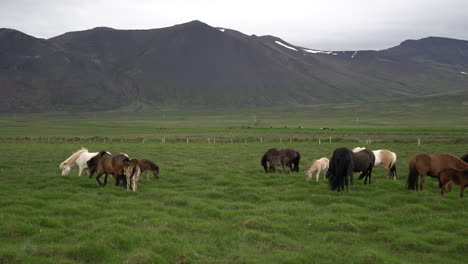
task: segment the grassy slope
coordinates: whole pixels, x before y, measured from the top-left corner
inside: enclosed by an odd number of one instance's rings
[[[307,142],[298,142],[292,144],[230,143],[218,144],[196,143],[146,144],[136,143],[86,144],[91,151],[106,149],[112,152],[127,152],[130,156],[153,159],[162,168],[160,181],[141,179],[137,194],[113,186],[113,180],[104,188],[99,187],[95,180],[77,176],[76,167],[68,178],[59,175],[58,164],[82,145],[76,144],[2,144],[0,174],[2,182],[0,206],[0,263],[284,263],[465,263],[468,244],[467,202],[458,198],[458,186],[444,198],[439,197],[436,179],[427,180],[427,190],[420,192],[407,191],[404,183],[409,157],[422,152],[436,153],[449,152],[460,156],[468,149],[468,142],[455,144],[439,143],[424,145],[419,148],[403,143],[378,143],[373,148],[389,148],[398,154],[398,182],[384,179],[383,167],[375,169],[373,185],[365,186],[358,180],[349,192],[337,193],[329,191],[325,180],[306,182],[302,172],[313,158],[331,155],[332,150],[342,144],[318,144]],[[292,147],[302,152],[301,174],[266,175],[262,171],[259,160],[263,152],[271,146]]]

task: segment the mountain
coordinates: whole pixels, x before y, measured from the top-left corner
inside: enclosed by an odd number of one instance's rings
[[[9,29],[0,29],[0,89],[4,96],[0,97],[0,111],[89,111],[119,109],[129,111],[170,108],[225,108],[306,105],[326,103],[356,103],[468,91],[468,41],[431,37],[419,40],[408,40],[395,47],[379,51],[322,51],[296,46],[274,36],[249,36],[235,30],[212,27],[197,20],[171,27],[147,30],[119,30],[101,27],[83,31],[71,32],[46,40],[32,37],[18,31]]]

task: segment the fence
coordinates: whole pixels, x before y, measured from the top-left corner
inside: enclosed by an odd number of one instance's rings
[[[405,142],[412,143],[420,147],[423,143],[421,137],[414,137],[401,140],[389,139],[384,138],[378,139],[358,137],[291,137],[285,137],[241,136],[232,137],[222,136],[213,136],[209,137],[195,136],[189,137],[187,136],[157,137],[72,137],[0,137],[0,143],[13,144],[61,144],[76,143],[80,144],[89,143],[119,144],[128,143],[139,143],[143,144],[156,143],[166,144],[167,143],[183,143],[187,144],[196,143],[219,144],[234,143],[271,143],[290,144],[294,142],[314,142],[318,144],[328,144],[340,142],[352,142],[367,145],[371,145],[377,142],[385,142],[389,141],[396,142]],[[455,138],[438,139],[426,139],[424,143],[435,142],[450,142],[457,143],[468,142],[466,139]]]

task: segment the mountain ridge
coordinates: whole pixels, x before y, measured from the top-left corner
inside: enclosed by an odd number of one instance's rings
[[[379,51],[321,51],[294,45],[274,36],[247,35],[235,30],[219,27],[212,27],[200,21],[194,21],[160,29],[126,30],[98,27],[88,30],[68,32],[49,39],[36,38],[12,29],[0,29],[0,89],[6,96],[0,99],[0,111],[75,111],[123,109],[131,105],[143,105],[156,109],[168,107],[183,108],[222,108],[306,105],[321,103],[360,103],[380,100],[416,97],[447,92],[467,91],[468,87],[468,77],[460,72],[468,72],[468,41],[434,37],[402,41],[400,45]]]

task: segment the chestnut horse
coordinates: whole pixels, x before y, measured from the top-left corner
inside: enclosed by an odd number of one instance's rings
[[[124,177],[124,170],[128,165],[130,161],[129,157],[125,154],[121,154],[113,155],[105,151],[101,151],[87,162],[88,167],[86,171],[90,179],[96,171],[97,173],[96,179],[100,186],[104,186],[107,184],[107,180],[108,174],[112,174],[116,181],[116,186],[118,186],[120,182],[120,178]],[[102,184],[99,179],[104,173],[105,175],[104,183]]]
[[[299,172],[300,153],[294,150],[289,148],[287,149],[283,149],[279,150],[275,148],[270,148],[264,155],[261,160],[261,164],[263,167],[266,173],[273,172],[278,173],[277,166],[281,165],[283,168],[283,172],[285,172],[285,166],[287,166],[290,172],[294,171]],[[269,167],[268,165],[269,162]]]
[[[408,189],[413,190],[424,189],[425,177],[428,176],[435,178],[437,178],[442,170],[446,168],[464,169],[468,169],[468,163],[465,162],[457,157],[447,153],[439,155],[425,154],[419,154],[413,157],[409,162],[409,172],[407,181],[407,185]],[[422,182],[418,183],[420,176]]]
[[[443,197],[444,196],[446,187],[449,183],[453,183],[459,185],[460,185],[460,198],[463,198],[464,194],[464,188],[468,186],[468,169],[461,170],[452,168],[447,168],[442,170],[439,174],[439,183],[440,193]],[[449,189],[450,191],[450,186]]]
[[[137,160],[139,164],[140,170],[141,168],[141,173],[146,172],[146,176],[148,181],[149,181],[148,171],[151,171],[156,179],[160,178],[159,177],[159,168],[156,164],[149,160],[143,159],[139,160]]]

